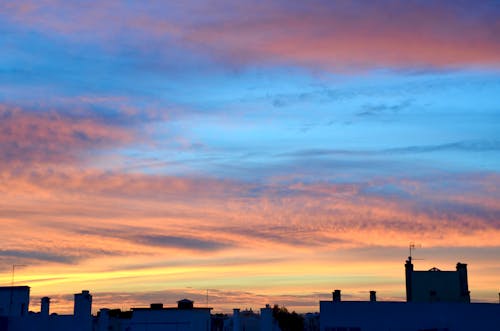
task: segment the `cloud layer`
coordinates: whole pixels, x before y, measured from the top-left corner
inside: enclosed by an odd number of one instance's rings
[[[197,53],[237,65],[246,64],[296,64],[325,69],[353,70],[390,66],[401,68],[435,67],[440,68],[499,65],[499,44],[498,8],[492,1],[474,4],[464,1],[441,1],[437,3],[417,1],[387,1],[372,3],[358,1],[346,2],[316,1],[291,5],[287,1],[243,2],[212,1],[206,4],[193,1],[167,5],[162,2],[151,2],[142,5],[110,1],[100,6],[82,6],[52,0],[44,2],[4,3],[2,10],[12,21],[43,32],[60,34],[70,39],[99,42],[103,48],[136,48],[138,52],[151,53],[157,52],[172,59],[172,50],[177,51],[195,49]]]

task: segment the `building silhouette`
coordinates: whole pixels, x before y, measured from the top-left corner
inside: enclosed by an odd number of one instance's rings
[[[500,304],[478,303],[471,303],[467,277],[467,264],[457,263],[457,271],[442,271],[436,268],[425,271],[415,271],[410,256],[405,265],[407,302],[389,302],[377,301],[376,292],[370,291],[369,301],[342,301],[340,289],[333,292],[331,301],[320,301],[320,331],[387,331],[391,330],[406,331],[459,331],[482,330],[500,330]]]
[[[46,297],[41,298],[40,313],[35,313],[29,312],[29,296],[30,288],[27,286],[12,286],[8,287],[0,287],[0,331],[91,331],[93,327],[93,316],[91,315],[92,305],[92,295],[86,290],[74,295],[74,314],[70,315],[50,314],[50,298]]]
[[[177,307],[163,307],[162,303],[151,304],[149,308],[132,308],[132,313],[130,317],[128,330],[133,331],[174,331],[178,330],[195,331],[210,331],[211,327],[211,313],[212,308],[201,307],[194,307],[194,302],[187,299],[183,299],[177,302]]]
[[[405,266],[406,288],[406,296],[407,302],[470,302],[470,293],[468,288],[467,269],[467,264],[457,263],[456,267],[456,271],[443,271],[435,267],[427,271],[415,271],[412,262],[411,255],[406,262]]]
[[[0,317],[4,316],[19,317],[25,316],[28,314],[28,310],[30,294],[30,288],[27,286],[11,286],[9,287],[0,287]]]

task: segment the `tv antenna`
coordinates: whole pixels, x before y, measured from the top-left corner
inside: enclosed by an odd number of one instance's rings
[[[12,267],[12,273],[11,284],[12,288],[14,285],[14,281],[15,271],[16,267],[24,267],[27,265],[17,264],[13,264]]]
[[[412,250],[413,252],[416,248],[420,248],[423,246],[420,244],[415,244],[414,242],[410,242],[409,245],[409,258],[410,262],[412,260],[423,260],[421,259],[413,259],[412,256]]]
[[[23,267],[27,265],[15,264],[13,264],[12,267],[12,275],[10,291],[10,296],[9,311],[9,315],[10,315],[12,311],[13,299],[14,279],[16,266],[17,267]]]

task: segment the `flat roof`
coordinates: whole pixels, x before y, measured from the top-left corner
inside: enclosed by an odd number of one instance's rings
[[[153,311],[172,310],[186,311],[195,310],[211,310],[214,308],[210,307],[195,307],[186,309],[175,307],[154,308],[148,307],[144,307],[142,308],[131,308],[132,311],[141,310],[139,311],[144,311],[149,310]]]
[[[1,286],[0,289],[0,291],[11,290],[24,289],[22,290],[29,289],[31,288],[28,286]]]

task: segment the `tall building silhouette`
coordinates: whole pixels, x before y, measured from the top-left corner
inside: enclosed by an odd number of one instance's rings
[[[470,302],[470,293],[468,287],[467,264],[457,263],[456,267],[456,271],[443,271],[435,267],[425,271],[415,271],[412,262],[411,255],[405,263],[406,289],[406,296],[407,302]]]

